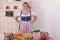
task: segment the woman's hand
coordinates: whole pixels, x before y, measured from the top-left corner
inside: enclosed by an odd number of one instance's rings
[[[15,19],[20,25],[20,21],[18,20],[19,16],[16,16]]]
[[[31,25],[32,24],[35,22],[31,21]]]
[[[35,18],[32,20],[31,21],[32,24],[36,21],[37,17],[38,16],[32,16]]]
[[[20,24],[20,21],[17,22]]]

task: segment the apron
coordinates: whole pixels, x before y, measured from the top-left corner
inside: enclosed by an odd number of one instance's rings
[[[22,33],[28,33],[32,32],[32,28],[31,19],[31,10],[30,12],[30,16],[24,16],[23,18],[22,14],[22,11],[21,11],[21,15],[20,16],[21,16],[21,20],[20,25],[19,32]]]

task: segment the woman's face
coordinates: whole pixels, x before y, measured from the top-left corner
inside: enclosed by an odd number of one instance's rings
[[[25,9],[29,9],[28,4],[24,4],[23,7]]]

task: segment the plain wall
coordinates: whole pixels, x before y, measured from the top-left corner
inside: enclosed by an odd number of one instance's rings
[[[33,9],[37,14],[38,18],[38,22],[36,24],[38,27],[39,28],[45,29],[43,30],[49,32],[53,39],[54,40],[60,40],[60,34],[59,36],[60,32],[59,29],[60,31],[60,0],[32,0],[32,5]],[[42,20],[43,22],[43,24],[41,23]],[[41,26],[40,27],[41,24],[43,25]],[[40,20],[41,20],[41,21],[40,21]]]

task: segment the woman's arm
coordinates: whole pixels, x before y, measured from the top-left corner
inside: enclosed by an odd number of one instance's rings
[[[33,20],[30,22],[33,23],[36,21],[37,17],[38,16],[33,16]]]
[[[16,16],[15,19],[19,24],[21,22],[18,20],[19,16]]]

